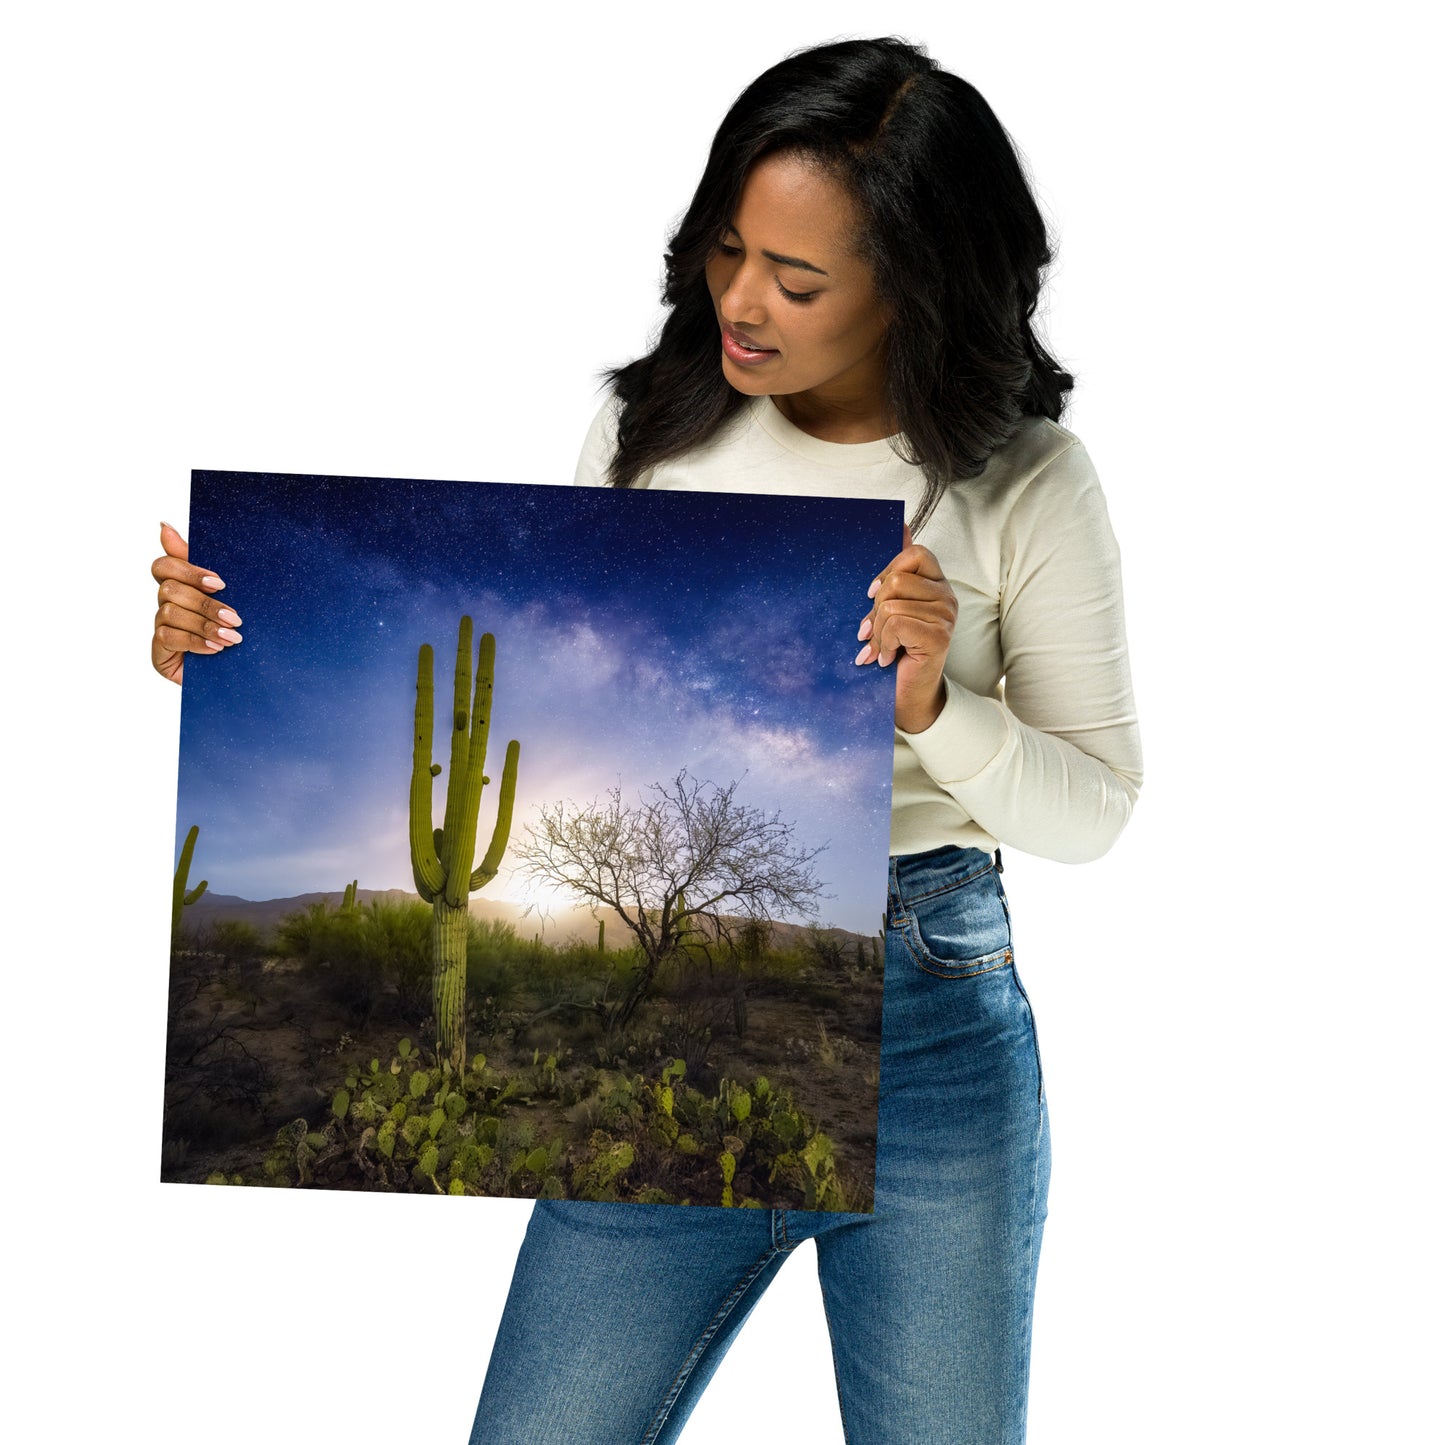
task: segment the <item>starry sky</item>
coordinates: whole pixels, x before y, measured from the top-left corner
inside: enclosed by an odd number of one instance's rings
[[[191,882],[204,875],[213,892],[260,899],[360,887],[413,889],[406,822],[418,647],[433,644],[437,706],[435,821],[444,806],[452,674],[460,616],[498,641],[488,773],[498,781],[507,740],[522,743],[513,837],[548,803],[586,803],[619,785],[627,801],[680,770],[720,784],[740,778],[739,800],[795,823],[800,842],[828,847],[815,864],[826,889],[818,920],[872,934],[885,903],[894,684],[892,670],[853,666],[868,583],[900,546],[902,505],[888,502],[536,485],[197,472],[192,475],[190,556],[226,581],[219,597],[242,616],[244,641],[220,655],[188,658],[183,694],[176,850],[192,822],[202,828]],[[485,895],[525,903],[537,890],[506,864]],[[477,858],[492,837],[497,783],[483,791]]]

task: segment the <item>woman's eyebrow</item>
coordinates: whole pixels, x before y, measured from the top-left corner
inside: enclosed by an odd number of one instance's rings
[[[783,255],[764,249],[761,254],[775,263],[826,277],[830,274],[821,268],[803,259]],[[735,226],[729,225],[725,229],[725,233],[730,233],[736,236],[741,240],[741,236]]]

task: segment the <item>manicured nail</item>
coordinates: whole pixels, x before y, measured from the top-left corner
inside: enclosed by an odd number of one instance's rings
[[[869,587],[866,595],[871,599],[876,595],[881,585],[882,578],[875,578]]]
[[[859,652],[855,658],[855,665],[862,665],[868,657],[872,649],[871,643],[865,645]]]
[[[224,588],[225,584],[220,578],[213,575],[206,575],[201,578],[200,583],[201,586],[211,591],[220,590]]]
[[[857,636],[858,640],[863,640],[869,637],[872,631],[872,619],[869,617],[864,619],[858,631]]]
[[[229,628],[221,628],[218,633],[219,637],[228,643],[234,644],[242,642],[242,635],[238,632]]]
[[[217,651],[224,650],[224,644],[213,641],[209,639],[203,639],[205,646],[210,649]]]
[[[239,626],[242,621],[241,617],[228,607],[223,607],[217,614],[219,620],[223,623],[233,626]]]

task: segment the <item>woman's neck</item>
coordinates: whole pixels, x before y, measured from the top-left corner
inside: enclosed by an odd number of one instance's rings
[[[886,439],[897,433],[896,423],[882,397],[852,400],[821,398],[815,391],[772,396],[771,401],[791,424],[816,439],[835,443],[856,444]]]

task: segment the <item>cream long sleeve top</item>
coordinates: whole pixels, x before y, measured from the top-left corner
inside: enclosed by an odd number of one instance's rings
[[[896,855],[951,845],[991,850],[999,843],[1059,861],[1085,862],[1105,854],[1128,820],[1142,781],[1142,757],[1127,654],[1119,554],[1098,478],[1081,442],[1047,418],[1027,418],[1014,438],[994,452],[981,476],[952,486],[914,540],[934,552],[958,600],[958,615],[944,669],[946,706],[930,727],[913,735],[895,729],[890,852]],[[751,399],[709,442],[644,473],[639,485],[680,489],[902,500],[910,517],[924,494],[919,469],[900,459],[887,440],[846,445],[818,440],[789,422],[768,396]],[[615,449],[617,402],[609,397],[589,429],[575,474],[577,484],[603,485]],[[859,578],[860,619],[867,610],[867,578]]]

